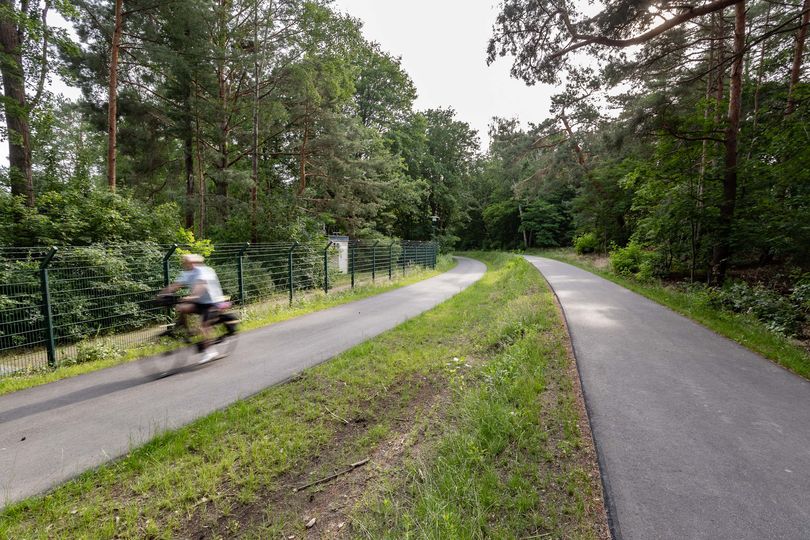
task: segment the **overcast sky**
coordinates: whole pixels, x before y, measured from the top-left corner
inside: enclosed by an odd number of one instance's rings
[[[486,48],[498,10],[498,3],[494,0],[334,0],[334,6],[340,11],[348,13],[364,22],[364,34],[370,40],[378,42],[386,52],[402,57],[403,68],[412,78],[419,94],[415,107],[420,110],[439,107],[451,107],[456,110],[458,119],[468,123],[479,132],[483,147],[487,145],[487,128],[493,116],[518,117],[525,127],[527,122],[538,122],[547,117],[553,88],[539,85],[531,87],[509,76],[510,62],[508,58],[499,59],[491,66],[486,66]]]

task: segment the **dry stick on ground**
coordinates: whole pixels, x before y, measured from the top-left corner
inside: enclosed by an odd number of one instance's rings
[[[347,425],[351,423],[347,420],[341,417],[335,413],[327,407],[325,407],[328,413],[334,417],[335,418]]]
[[[348,468],[342,471],[336,473],[327,477],[311,482],[302,486],[293,488],[293,493],[295,493],[316,485],[318,485],[330,481],[340,476],[348,473],[354,470],[359,467],[364,465],[370,461],[370,458],[366,458],[358,462],[354,463]]]

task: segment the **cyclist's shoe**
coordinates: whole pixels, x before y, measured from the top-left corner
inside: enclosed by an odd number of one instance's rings
[[[208,348],[203,354],[203,355],[197,363],[200,364],[204,364],[216,359],[221,355],[213,348]]]

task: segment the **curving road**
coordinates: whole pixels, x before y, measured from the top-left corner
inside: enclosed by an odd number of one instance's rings
[[[41,492],[82,472],[117,457],[146,442],[162,431],[179,427],[284,380],[308,367],[314,366],[431,308],[458,293],[482,277],[486,269],[484,264],[467,258],[458,258],[458,265],[446,273],[412,285],[362,300],[307,315],[242,334],[236,354],[226,360],[157,380],[144,376],[144,370],[135,362],[29,389],[0,397],[0,504],[6,504]]]
[[[735,343],[643,297],[576,267],[548,259],[525,257],[544,274],[561,303],[569,327],[599,457],[612,531],[617,539],[789,539],[810,538],[810,383]]]

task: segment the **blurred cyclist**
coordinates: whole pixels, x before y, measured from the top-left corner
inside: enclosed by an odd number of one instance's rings
[[[188,294],[182,298],[176,307],[178,314],[179,323],[187,327],[187,318],[189,314],[199,314],[202,320],[200,329],[204,339],[201,344],[201,349],[204,353],[198,363],[205,363],[217,358],[219,354],[213,347],[209,347],[212,316],[217,313],[217,306],[226,300],[221,288],[216,272],[211,268],[203,264],[205,258],[196,254],[187,254],[182,256],[182,264],[183,270],[174,283],[162,290],[160,294],[171,294],[182,288],[187,288]]]

